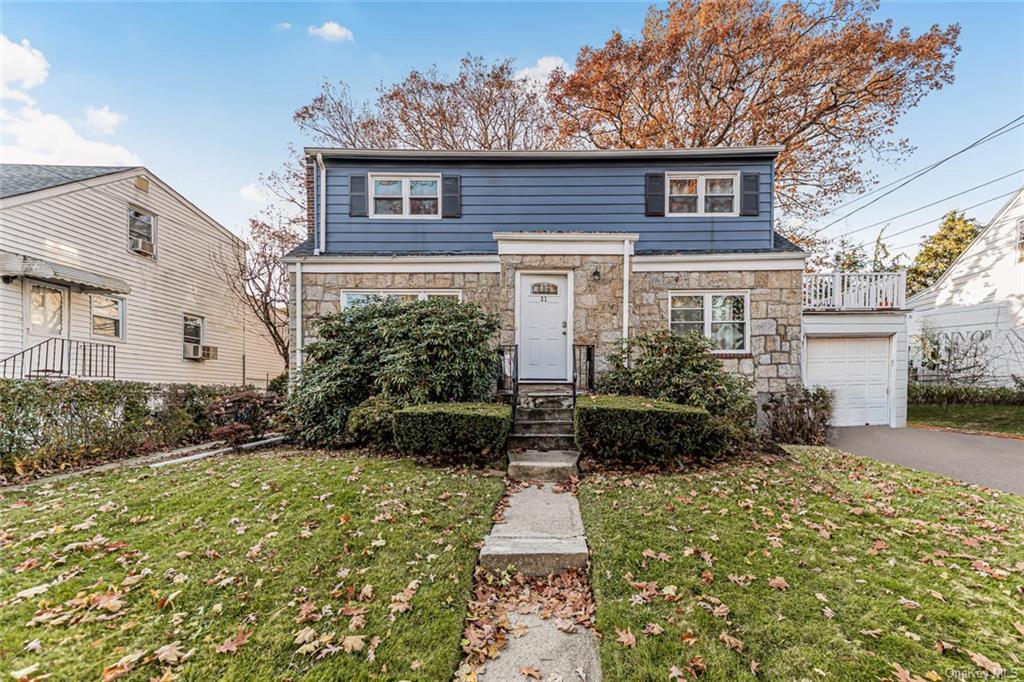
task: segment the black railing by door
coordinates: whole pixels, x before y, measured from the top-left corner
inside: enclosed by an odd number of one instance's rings
[[[59,338],[50,338],[0,361],[0,378],[14,379],[61,378],[71,377],[103,379],[116,379],[116,346],[108,344]]]
[[[519,381],[518,356],[518,346],[514,344],[498,345],[498,352],[499,366],[497,382],[498,393],[511,393],[512,403],[512,416],[514,420],[518,402]]]
[[[581,391],[587,393],[595,391],[595,345],[583,344],[573,344],[573,399],[574,405],[577,393]]]

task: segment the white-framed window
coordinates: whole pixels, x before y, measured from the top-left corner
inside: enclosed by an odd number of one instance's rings
[[[189,314],[183,314],[183,343],[188,344],[203,344],[205,333],[205,320],[203,317]]]
[[[379,218],[441,218],[441,174],[399,175],[369,174],[369,216]]]
[[[347,290],[342,292],[341,297],[342,307],[347,307],[360,305],[373,298],[384,298],[388,300],[413,301],[437,298],[449,298],[462,301],[462,290],[452,289],[437,289],[435,290]]]
[[[749,291],[672,291],[669,297],[669,326],[672,331],[680,334],[695,331],[702,333],[715,344],[715,352],[728,353],[748,353],[750,347]]]
[[[137,239],[145,241],[155,245],[156,241],[156,228],[157,216],[152,212],[134,205],[129,204],[127,208],[128,234],[130,240]]]
[[[90,296],[91,333],[93,337],[99,337],[120,340],[125,339],[125,313],[124,300],[120,298],[95,294]]]
[[[666,173],[666,216],[739,216],[739,197],[740,175],[737,171],[723,173]]]

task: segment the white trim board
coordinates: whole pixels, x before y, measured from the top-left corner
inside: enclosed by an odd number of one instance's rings
[[[287,260],[290,273],[295,271],[296,264],[302,263],[304,272],[317,274],[350,273],[500,273],[500,261],[498,256],[396,256],[374,257],[328,257],[320,256],[307,260]]]
[[[637,255],[633,257],[632,272],[664,272],[762,270],[804,270],[807,254],[779,253],[753,254],[707,254]]]
[[[631,255],[635,243],[640,237],[635,233],[566,233],[544,232],[496,232],[491,235],[498,242],[498,255],[622,255],[625,248]]]

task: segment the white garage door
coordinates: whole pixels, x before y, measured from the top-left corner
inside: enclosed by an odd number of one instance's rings
[[[835,406],[832,424],[836,426],[845,426],[889,423],[889,357],[890,337],[850,338],[808,338],[806,346],[806,386],[821,385],[833,390],[835,394]]]

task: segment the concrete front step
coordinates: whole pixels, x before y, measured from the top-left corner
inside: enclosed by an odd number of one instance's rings
[[[572,433],[574,426],[571,420],[566,421],[544,420],[531,420],[521,419],[518,414],[513,425],[512,433],[519,435],[554,435],[568,433]]]
[[[588,551],[578,501],[571,493],[555,493],[550,484],[541,488],[530,486],[511,495],[502,523],[495,524],[481,551],[480,564],[491,571],[501,571],[511,566],[528,576],[542,576],[560,572],[570,568],[585,568],[588,561]]]
[[[556,451],[529,451],[509,454],[508,476],[513,479],[522,480],[555,481],[565,481],[578,474],[577,464],[578,453],[574,451]]]
[[[553,392],[537,392],[525,393],[521,390],[519,395],[518,408],[538,408],[571,409],[573,406],[573,397],[571,393]]]
[[[540,451],[567,450],[575,449],[575,439],[573,433],[563,433],[559,434],[509,434],[507,441],[507,448],[509,452],[518,452],[531,450]]]
[[[519,407],[516,412],[516,416],[517,420],[533,421],[547,421],[566,422],[571,423],[575,414],[571,408],[533,408]]]

